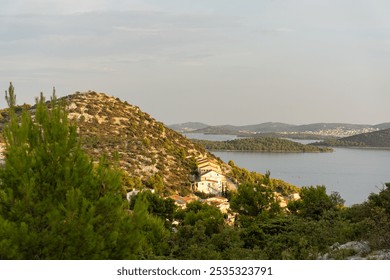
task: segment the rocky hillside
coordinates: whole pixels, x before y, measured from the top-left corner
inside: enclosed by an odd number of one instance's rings
[[[183,191],[190,186],[189,175],[196,167],[195,159],[204,157],[213,158],[213,156],[201,147],[193,143],[178,133],[168,128],[162,123],[157,121],[139,108],[115,98],[101,93],[89,92],[85,93],[79,93],[65,97],[69,110],[69,118],[77,122],[84,146],[90,155],[95,159],[106,153],[112,160],[118,153],[120,166],[129,176],[140,177],[145,181],[155,174],[162,176],[167,188]]]
[[[151,179],[156,174],[163,178],[167,191],[172,190],[184,193],[190,189],[190,174],[196,167],[196,158],[208,158],[212,161],[218,162],[216,158],[200,146],[192,142],[178,133],[168,128],[162,123],[157,121],[139,108],[108,95],[91,91],[84,93],[77,93],[61,98],[66,103],[69,110],[69,118],[77,123],[83,146],[87,152],[94,160],[98,160],[101,156],[106,155],[109,159],[118,161],[128,178],[140,178],[145,182]],[[7,122],[7,110],[1,110],[2,123]],[[27,106],[33,115],[34,107]]]

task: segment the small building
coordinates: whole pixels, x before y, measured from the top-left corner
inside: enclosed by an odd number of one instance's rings
[[[216,207],[223,213],[227,213],[230,208],[230,203],[229,203],[227,198],[222,197],[218,196],[214,197],[212,197],[205,200],[207,204],[212,205]]]
[[[207,194],[214,194],[219,195],[222,193],[224,185],[226,181],[226,180],[225,176],[217,172],[213,171],[209,171],[201,175],[200,174],[200,179],[196,184],[196,190],[200,192],[203,192]]]
[[[197,200],[198,198],[195,196],[187,196],[183,197],[179,195],[172,195],[168,197],[172,199],[173,199],[176,205],[181,208],[184,209],[186,208],[187,204]]]
[[[211,162],[208,158],[197,159],[198,170],[199,176],[197,181],[194,185],[194,190],[196,191],[203,192],[207,194],[211,194],[220,195],[222,192],[226,184],[226,176],[222,175],[221,168],[217,163]]]
[[[185,209],[186,208],[186,204],[182,197],[178,195],[173,195],[168,198],[170,198],[174,200],[175,205],[183,209]]]
[[[221,172],[221,170],[220,166],[212,162],[206,161],[204,162],[198,162],[198,170],[199,174],[203,174],[208,172],[210,171]]]

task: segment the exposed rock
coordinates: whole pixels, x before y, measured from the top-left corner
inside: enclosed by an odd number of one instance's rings
[[[367,259],[380,260],[390,260],[390,250],[381,250],[379,251],[375,251],[371,253],[367,256]]]
[[[356,241],[353,241],[340,245],[337,246],[333,245],[334,249],[339,250],[351,250],[355,251],[358,255],[363,255],[369,253],[371,249],[368,243],[369,242],[362,241],[360,242]]]
[[[365,241],[352,241],[344,244],[335,243],[330,247],[331,251],[328,253],[319,256],[318,259],[323,260],[345,259],[350,260],[390,260],[390,250],[371,251],[369,244]]]

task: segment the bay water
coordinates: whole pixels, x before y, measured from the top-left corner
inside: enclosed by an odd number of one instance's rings
[[[335,148],[333,153],[278,153],[254,152],[210,151],[225,162],[232,160],[239,166],[249,170],[264,173],[269,170],[272,178],[278,178],[297,186],[308,186],[325,185],[329,194],[332,192],[338,192],[345,201],[347,206],[358,203],[364,202],[368,197],[370,193],[378,193],[380,189],[384,187],[384,183],[390,182],[390,150],[343,148]],[[215,140],[222,141],[236,139],[231,135],[197,135],[185,134],[189,138]]]

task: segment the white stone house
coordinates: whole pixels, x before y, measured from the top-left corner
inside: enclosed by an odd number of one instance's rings
[[[196,183],[196,190],[208,194],[217,194],[215,195],[221,194],[226,180],[225,176],[215,171],[209,171],[199,176],[201,180]]]

